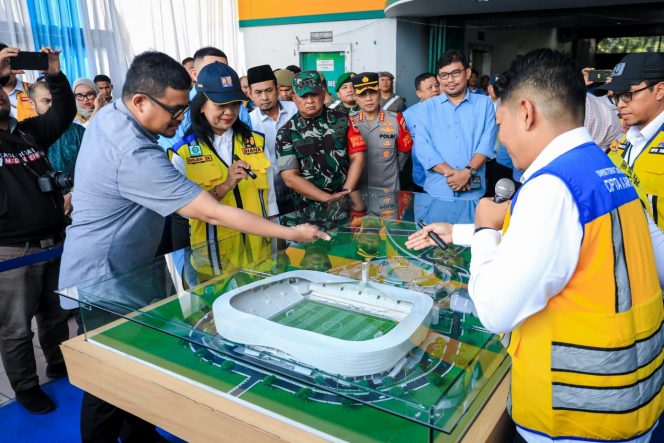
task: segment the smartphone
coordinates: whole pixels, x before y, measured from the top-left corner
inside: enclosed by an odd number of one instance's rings
[[[48,70],[48,53],[36,52],[20,51],[17,56],[8,58],[10,59],[11,70]]]
[[[588,72],[588,77],[590,81],[598,83],[605,83],[611,75],[613,71],[611,70],[592,70]]]

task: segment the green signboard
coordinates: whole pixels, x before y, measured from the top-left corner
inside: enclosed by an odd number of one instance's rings
[[[303,70],[312,70],[321,72],[326,78],[330,92],[334,93],[334,89],[336,85],[336,81],[339,76],[345,72],[345,52],[335,51],[333,52],[300,52],[300,65]]]

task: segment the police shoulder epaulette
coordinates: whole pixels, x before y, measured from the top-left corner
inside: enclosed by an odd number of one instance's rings
[[[172,150],[176,151],[180,148],[185,145],[189,145],[192,142],[196,140],[196,138],[195,134],[191,133],[190,133],[177,142],[173,145],[171,147]]]

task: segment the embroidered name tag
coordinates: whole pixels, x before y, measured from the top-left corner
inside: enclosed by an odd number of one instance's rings
[[[263,149],[259,147],[255,146],[246,146],[242,148],[242,152],[244,155],[257,154],[262,153]]]
[[[201,156],[188,158],[187,161],[188,164],[195,164],[213,161],[212,156],[207,155],[205,156]]]

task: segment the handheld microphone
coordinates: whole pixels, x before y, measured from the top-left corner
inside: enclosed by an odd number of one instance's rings
[[[257,176],[251,169],[243,168],[248,175],[253,179],[256,179],[257,177]],[[236,161],[241,161],[241,159],[236,155],[238,154],[233,154],[233,160]]]
[[[431,231],[429,232],[428,233],[428,237],[433,240],[435,244],[439,247],[444,250],[448,249],[448,246],[442,238],[437,234]],[[423,228],[427,225],[421,220],[420,219],[417,223],[420,228]]]
[[[507,178],[502,178],[496,183],[495,188],[494,202],[498,203],[502,203],[512,198],[514,194],[516,189],[515,184],[511,179]]]

